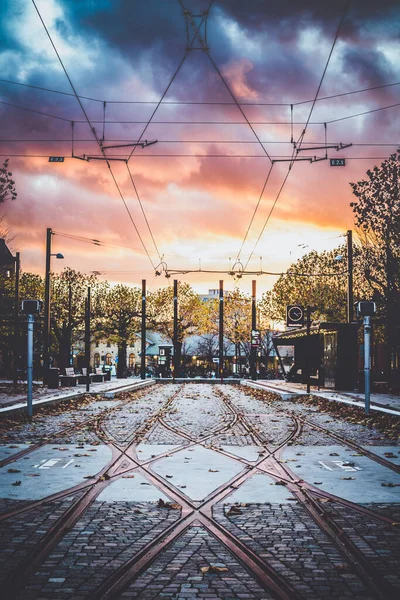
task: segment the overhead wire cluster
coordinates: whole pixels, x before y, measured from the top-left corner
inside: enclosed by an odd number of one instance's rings
[[[144,250],[157,276],[160,267],[166,278],[172,274],[195,272],[210,273],[224,273],[228,271],[184,270],[169,270],[159,250],[130,168],[129,162],[138,147],[144,149],[158,141],[143,139],[150,124],[183,124],[246,125],[254,135],[254,141],[244,140],[222,140],[213,142],[208,140],[188,140],[192,143],[256,144],[261,147],[262,154],[177,154],[154,153],[141,155],[146,157],[169,156],[189,156],[215,158],[220,157],[267,158],[270,163],[268,171],[236,259],[237,268],[227,272],[237,278],[247,274],[258,275],[265,274],[278,275],[282,273],[270,273],[262,270],[254,271],[246,271],[288,179],[295,161],[317,162],[328,158],[327,149],[341,150],[352,145],[339,142],[327,144],[327,125],[333,123],[400,106],[400,103],[393,104],[322,122],[312,122],[311,117],[317,102],[363,92],[400,85],[398,82],[320,97],[319,93],[349,5],[346,1],[328,58],[313,100],[287,103],[239,102],[214,60],[207,45],[206,27],[208,15],[214,0],[210,2],[208,8],[200,15],[193,15],[184,5],[183,0],[178,0],[186,20],[188,42],[183,56],[158,101],[103,100],[91,97],[79,95],[68,73],[35,1],[31,0],[72,90],[73,94],[66,92],[0,79],[2,83],[13,84],[72,97],[77,101],[85,119],[72,121],[64,117],[2,101],[1,104],[70,123],[71,127],[72,158],[86,161],[97,160],[105,160],[114,184]],[[165,98],[190,51],[195,49],[202,50],[222,82],[232,101],[224,102],[167,101]],[[244,121],[172,121],[154,120],[155,115],[162,104],[175,105],[207,105],[236,106]],[[244,266],[241,261],[242,253],[266,190],[275,162],[289,161],[287,172],[256,241]],[[155,250],[160,262],[156,265],[142,236],[111,166],[110,161],[123,161],[126,165],[129,180],[138,202]],[[291,126],[291,141],[293,149],[290,157],[272,156],[265,147],[266,143],[286,143],[274,141],[264,142],[255,130],[254,125],[278,123]],[[148,120],[107,120],[105,107],[109,104],[141,104],[156,105]],[[281,106],[290,108],[290,121],[264,121],[249,119],[243,108],[247,106]],[[74,155],[74,127],[75,123],[87,123],[100,154]],[[113,139],[105,142],[105,126],[109,123],[131,123],[144,125],[136,141]],[[303,140],[310,125],[324,125],[325,143],[312,146]],[[90,119],[81,100],[88,100],[102,104],[103,116],[102,120]],[[294,107],[307,104],[312,105],[305,123],[294,120]],[[316,150],[325,150],[325,156],[299,156],[299,152],[311,152]],[[109,156],[106,150],[129,148],[129,153]],[[303,125],[303,130],[296,142],[293,137],[293,125]],[[102,125],[103,135],[99,135],[95,127],[98,123]],[[183,140],[164,140],[164,143],[187,143]],[[98,240],[81,239],[97,245],[104,245]],[[361,159],[357,157],[349,160]]]

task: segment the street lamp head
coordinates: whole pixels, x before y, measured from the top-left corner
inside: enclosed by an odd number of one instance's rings
[[[344,260],[343,259],[343,256],[342,255],[338,255],[334,257],[334,260],[339,262],[340,261]]]
[[[64,258],[63,254],[59,253],[58,253],[55,255],[57,259],[64,259]]]

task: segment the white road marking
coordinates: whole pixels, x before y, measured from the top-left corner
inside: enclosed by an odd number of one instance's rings
[[[332,471],[333,469],[325,464],[323,461],[317,461],[326,469]]]
[[[62,468],[64,469],[68,467],[68,466],[74,462],[74,459],[72,459],[66,463]]]

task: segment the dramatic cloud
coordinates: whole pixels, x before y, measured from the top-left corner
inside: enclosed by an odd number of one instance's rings
[[[337,244],[339,235],[353,226],[350,182],[363,178],[366,170],[396,150],[400,107],[380,109],[400,103],[400,84],[400,78],[398,29],[400,22],[400,9],[397,1],[356,0],[350,3],[318,95],[315,99],[345,3],[284,0],[215,0],[206,20],[204,12],[211,3],[206,0],[183,0],[186,18],[179,0],[34,0],[74,86],[73,90],[32,2],[15,0],[3,3],[0,97],[1,155],[9,158],[19,193],[18,201],[4,205],[7,223],[16,235],[16,249],[21,251],[24,269],[43,272],[45,227],[84,238],[99,239],[110,246],[97,247],[76,239],[56,238],[68,258],[64,263],[79,270],[133,271],[106,275],[112,280],[138,283],[145,273],[149,279],[161,257],[176,268],[199,267],[225,268],[237,255],[247,231],[242,260],[253,254],[252,264],[263,258],[272,270],[283,270],[297,257],[303,244],[325,250]],[[346,157],[346,167],[331,168],[328,161],[295,163],[282,189],[290,163],[276,160],[325,158]],[[152,146],[107,148],[140,140],[157,141]],[[186,276],[186,280],[200,286],[215,285],[203,276]],[[129,160],[129,169],[124,161],[105,162],[96,139],[102,142],[108,158]],[[324,149],[326,139],[329,145],[352,144],[347,150]],[[48,163],[48,156],[65,156],[63,164]],[[301,150],[293,144],[302,138]]]

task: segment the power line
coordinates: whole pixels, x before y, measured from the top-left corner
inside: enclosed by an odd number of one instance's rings
[[[400,82],[393,82],[395,83],[386,84],[340,93],[318,98],[318,102],[330,99],[381,89],[400,85]],[[100,103],[107,102],[107,104],[117,104],[150,105],[159,103],[156,100],[150,101],[107,100],[79,95],[79,98]],[[44,91],[75,98],[75,95],[70,93],[43,87],[5,79],[0,79],[0,83],[4,83]],[[227,105],[235,106],[234,102],[210,101],[180,101],[164,101],[163,104],[168,105],[219,105],[223,106]],[[274,102],[238,102],[242,106],[296,106],[313,102],[313,100],[305,100],[297,102],[286,102],[282,103]]]
[[[193,38],[189,48],[186,49],[183,57],[171,78],[164,91],[156,106],[147,122],[138,140],[140,141],[145,132],[152,121],[152,120],[158,109],[176,77],[187,57],[189,50],[192,46],[196,37],[196,34]],[[129,161],[135,151],[136,147],[134,147],[129,155],[128,160]],[[209,12],[214,0],[211,0],[208,9]],[[205,18],[204,14],[202,21],[203,22]]]
[[[269,158],[262,154],[257,155],[227,154],[160,154],[152,155],[141,155],[139,159],[154,158],[192,158],[213,159],[217,158],[242,159],[252,159],[256,158],[261,159],[265,159]],[[0,153],[0,157],[31,158],[44,158],[48,159],[49,154],[33,154],[11,153]],[[387,156],[376,156],[354,157],[346,157],[346,161],[367,160],[385,160],[389,157]],[[271,155],[271,158],[276,159],[291,159],[293,155]],[[314,156],[304,157],[304,161],[314,161]],[[73,157],[64,157],[64,160],[73,160]],[[122,162],[127,162],[124,158]]]
[[[158,144],[226,144],[243,144],[258,145],[258,141],[238,140],[189,140],[157,140]],[[71,138],[61,139],[37,139],[33,138],[29,139],[24,139],[0,139],[0,143],[20,143],[24,142],[45,143],[71,143]],[[392,143],[380,143],[374,142],[352,143],[353,147],[357,146],[362,147],[388,147],[399,146],[400,140]],[[290,144],[287,140],[283,141],[271,140],[264,140],[262,143],[274,145],[281,144]],[[90,139],[75,139],[74,143],[96,143],[91,137]],[[109,139],[108,142],[127,142],[130,140],[124,139]],[[303,141],[303,145],[310,144],[325,144],[325,141],[317,142],[319,141],[307,142]],[[331,145],[337,145],[340,143],[332,141]]]
[[[167,120],[169,121],[151,121],[151,124],[164,125],[248,125],[280,125],[284,126],[295,125],[300,125],[304,126],[304,121],[256,121],[252,120],[244,121],[184,121]],[[400,103],[396,103],[391,105],[380,107],[362,112],[331,120],[323,121],[309,121],[307,125],[320,125],[329,124],[366,115],[372,113],[397,107]],[[0,101],[0,104],[55,119],[70,123],[78,124],[88,124],[87,120],[72,120],[45,112],[11,103]],[[150,121],[138,120],[113,120],[95,119],[90,121],[90,125],[93,131],[92,124],[107,124],[111,125],[132,124],[145,124],[149,125]],[[147,126],[141,135],[142,138]],[[262,144],[267,142],[256,141]]]
[[[127,204],[113,172],[111,166],[106,157],[105,152],[102,147],[102,143],[98,137],[95,129],[92,125],[72,82],[64,65],[62,60],[39,11],[34,0],[32,2],[54,50],[65,74],[77,100],[88,124],[107,163],[108,168],[115,185],[122,200],[129,217],[133,225],[151,264],[155,268],[154,264],[141,236]]]
[[[349,0],[346,0],[344,6],[343,10],[329,54],[318,86],[316,92],[304,129],[297,143],[293,145],[293,150],[292,159],[288,167],[287,172],[280,188],[262,228],[260,233],[246,263],[245,268],[247,267],[251,259],[260,240],[278,201],[286,183],[294,163],[294,153],[296,148],[297,151],[301,146],[315,106],[330,60],[339,35],[340,30],[349,6]]]
[[[131,172],[129,166],[128,162],[126,162],[126,166],[129,174],[132,185],[136,194],[137,199],[141,208],[142,212],[152,240],[158,256],[161,262],[162,259],[156,243],[148,220],[145,212],[143,208],[142,203],[140,198]]]

